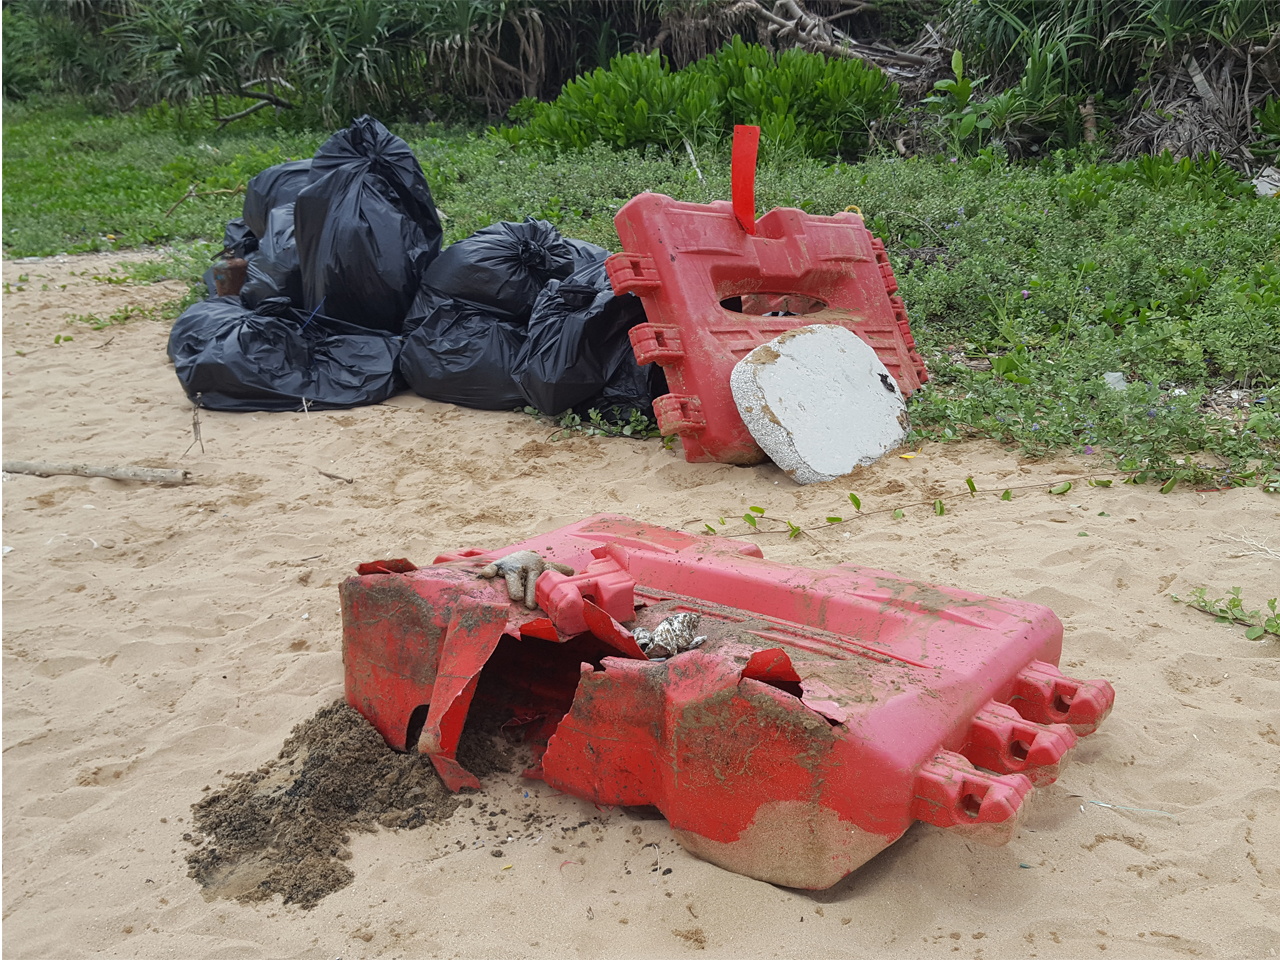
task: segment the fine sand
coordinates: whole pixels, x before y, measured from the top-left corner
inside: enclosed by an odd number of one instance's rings
[[[1272,957],[1280,949],[1280,650],[1169,599],[1206,584],[1220,596],[1236,585],[1255,606],[1280,592],[1280,563],[1240,541],[1244,535],[1280,547],[1280,499],[1252,489],[1208,493],[1115,485],[1049,496],[1047,486],[1106,467],[1089,456],[1030,463],[990,442],[927,446],[913,460],[892,456],[846,480],[800,489],[775,468],[690,464],[656,441],[586,438],[550,442],[551,427],[523,415],[469,411],[405,395],[371,408],[321,414],[202,414],[204,448],[190,450],[192,413],[165,358],[166,324],[144,320],[96,331],[63,318],[179,297],[178,285],[115,286],[90,279],[121,259],[104,256],[3,264],[3,280],[26,289],[3,293],[4,458],[189,468],[197,482],[168,488],[100,479],[5,477],[3,491],[3,946],[6,957],[676,957],[699,953],[727,957]],[[351,882],[311,908],[210,898],[186,872],[193,803],[219,789],[227,775],[273,762],[291,729],[342,694],[339,582],[362,560],[405,556],[421,564],[460,546],[498,547],[604,510],[696,533],[706,520],[738,533],[748,504],[798,523],[807,536],[761,535],[767,558],[815,567],[854,562],[941,584],[1047,604],[1066,624],[1063,670],[1115,684],[1116,709],[1054,784],[1038,790],[1017,838],[1002,848],[979,847],[924,824],[827,892],[785,890],[720,870],[683,852],[663,822],[591,806],[510,773],[492,772],[474,806],[409,831],[380,828],[351,837]],[[971,474],[982,494],[949,501],[945,517],[918,503],[962,492]],[[827,530],[822,517],[851,514],[847,491],[861,495],[864,517]],[[500,814],[495,832],[474,825],[481,801]],[[474,841],[510,837],[499,859]]]

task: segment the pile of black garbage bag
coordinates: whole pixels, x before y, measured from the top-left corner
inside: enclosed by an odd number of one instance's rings
[[[363,116],[323,144],[312,159],[283,163],[260,173],[248,183],[242,216],[226,225],[223,256],[245,258],[248,277],[238,297],[217,296],[209,274],[210,297],[187,310],[173,325],[168,352],[186,394],[200,405],[215,410],[260,411],[342,408],[380,402],[407,386],[426,398],[497,411],[532,406],[549,416],[595,408],[608,418],[626,420],[634,410],[650,416],[652,399],[666,390],[660,368],[636,364],[627,331],[645,318],[637,297],[614,295],[603,266],[608,250],[563,236],[547,221],[498,222],[441,250],[442,228],[426,179],[409,146],[372,117]]]

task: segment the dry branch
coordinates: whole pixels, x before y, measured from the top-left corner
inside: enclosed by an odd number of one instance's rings
[[[45,477],[65,475],[87,477],[101,477],[115,480],[159,483],[166,484],[184,484],[190,481],[191,471],[183,470],[120,466],[93,466],[85,464],[62,464],[43,462],[3,461],[3,472]]]
[[[210,191],[200,192],[195,191],[196,184],[193,184],[186,194],[173,204],[166,213],[166,218],[168,218],[180,204],[186,200],[192,198],[226,194],[231,195],[235,195],[245,192],[245,184],[239,184],[236,188],[230,189],[218,189]]]
[[[258,111],[271,106],[270,102],[263,100],[244,110],[225,117],[217,117],[213,118],[220,124],[220,129],[229,123],[248,116]]]
[[[932,62],[928,57],[876,45],[863,44],[831,24],[834,19],[862,10],[862,5],[828,18],[818,17],[808,12],[800,0],[776,0],[771,9],[766,9],[759,0],[742,0],[736,7],[749,9],[774,41],[790,40],[803,49],[843,58],[860,59],[900,76],[914,76]]]
[[[257,99],[273,105],[287,109],[294,109],[293,104],[271,93],[267,93],[241,89],[237,94],[243,97]]]

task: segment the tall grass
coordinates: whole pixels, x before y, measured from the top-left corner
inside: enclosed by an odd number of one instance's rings
[[[1210,43],[1225,47],[1239,47],[1271,40],[1280,26],[1277,4],[1269,0],[1010,0],[960,0],[950,6],[950,36],[965,52],[967,59],[997,77],[1012,82],[1034,48],[1051,48],[1060,54],[1069,88],[1123,97],[1131,93],[1145,74],[1162,60]]]
[[[401,119],[472,119],[501,110],[521,97],[549,94],[580,69],[605,62],[626,44],[637,43],[641,26],[657,18],[658,0],[618,5],[600,0],[127,0],[13,0],[4,4],[5,97],[18,98],[41,92],[67,92],[120,108],[166,101],[179,109],[194,102],[220,99],[224,117],[251,108],[298,112],[294,123],[334,123],[366,110]]]

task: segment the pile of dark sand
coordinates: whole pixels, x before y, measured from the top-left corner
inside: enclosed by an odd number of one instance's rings
[[[293,729],[276,759],[251,772],[231,775],[226,786],[193,805],[193,833],[183,837],[198,847],[187,856],[189,875],[200,882],[207,898],[223,897],[251,903],[280,895],[285,902],[312,908],[325,896],[350,884],[354,876],[344,862],[352,857],[347,847],[353,832],[373,832],[378,828],[411,829],[450,818],[459,804],[472,804],[447,792],[429,760],[417,753],[395,753],[357,711],[339,699]],[[481,777],[509,767],[511,754],[488,728],[493,725],[478,716],[465,732],[457,754],[464,767]]]

